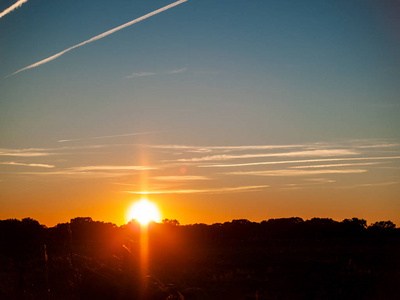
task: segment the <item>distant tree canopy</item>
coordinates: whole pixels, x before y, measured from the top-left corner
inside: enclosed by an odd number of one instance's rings
[[[199,242],[219,242],[258,241],[268,241],[276,239],[310,239],[371,237],[400,236],[400,231],[392,221],[380,221],[367,226],[366,220],[357,218],[347,219],[340,222],[327,218],[315,218],[305,221],[297,216],[291,218],[269,219],[259,223],[250,221],[246,219],[236,219],[228,222],[209,225],[203,224],[181,225],[177,219],[165,219],[160,223],[149,223],[149,232],[152,236],[152,240],[161,243],[174,243],[180,240]],[[139,239],[140,229],[140,224],[134,221],[118,227],[114,224],[97,221],[93,221],[91,217],[80,217],[72,219],[69,223],[61,223],[49,229],[35,220],[27,217],[21,220],[11,219],[0,221],[0,251],[10,257],[28,258],[32,255],[40,253],[43,245],[47,245],[48,251],[59,251],[71,248],[82,251],[100,252],[114,250],[124,244]]]
[[[378,221],[380,222],[376,222],[369,226],[369,228],[374,229],[389,229],[389,230],[397,228],[396,227],[396,226],[393,222],[389,221]]]
[[[21,221],[16,219],[11,219],[0,221],[0,249],[6,255],[15,259],[28,259],[30,256],[35,255],[39,252],[45,240],[46,228],[44,225],[40,225],[38,221],[30,218],[25,218]]]
[[[164,224],[176,226],[179,226],[180,224],[178,220],[174,219],[173,220],[171,219],[163,219],[162,222]]]

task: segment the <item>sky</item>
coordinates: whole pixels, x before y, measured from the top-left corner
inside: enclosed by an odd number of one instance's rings
[[[195,0],[181,1],[150,0],[83,1],[3,0],[0,4],[0,219],[32,217],[48,227],[83,215],[120,225],[127,222],[126,214],[132,204],[144,197],[157,204],[164,218],[177,219],[183,224],[223,222],[243,218],[258,222],[272,218],[290,217],[364,218],[370,223],[389,219],[400,226],[400,49],[400,4],[395,0],[375,1],[340,0],[336,1]]]

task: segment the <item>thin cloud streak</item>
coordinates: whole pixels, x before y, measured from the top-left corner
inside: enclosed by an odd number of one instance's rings
[[[178,150],[182,151],[184,150],[192,152],[211,152],[212,150],[233,151],[256,150],[266,150],[277,149],[294,148],[305,147],[305,145],[261,145],[239,146],[201,146],[179,145],[149,145],[149,147],[157,149]]]
[[[92,149],[97,149],[114,146],[120,146],[125,144],[117,144],[111,145],[107,144],[109,145],[95,145],[75,146],[56,147],[42,148],[32,148],[12,149],[0,148],[0,153],[3,152],[17,153],[36,152],[58,151],[65,150],[71,150]]]
[[[132,73],[132,75],[127,76],[124,78],[129,78],[127,79],[141,77],[152,76],[156,75],[156,73],[150,72],[140,72],[138,73]]]
[[[28,157],[54,156],[55,155],[63,155],[82,154],[82,152],[76,153],[70,153],[72,152],[66,153],[65,150],[71,150],[94,149],[100,149],[110,147],[122,146],[118,144],[114,144],[112,145],[100,145],[78,146],[61,147],[45,148],[38,148],[16,149],[6,149],[4,148],[0,149],[0,156]],[[65,151],[63,152],[65,153],[60,153],[56,151]],[[57,152],[58,153],[53,152],[55,151]],[[126,145],[121,145],[124,146]]]
[[[221,188],[207,189],[175,190],[153,191],[127,191],[127,193],[137,194],[141,195],[154,194],[189,194],[200,193],[211,194],[230,193],[234,192],[253,191],[258,191],[263,189],[269,187],[268,185],[264,185],[260,186],[245,186],[229,188]]]
[[[391,144],[386,143],[384,144],[369,145],[361,146],[356,147],[359,148],[367,148],[365,149],[372,148],[386,148],[399,147],[400,145],[400,144],[393,143]]]
[[[140,171],[147,170],[152,170],[156,169],[155,167],[141,166],[115,166],[106,165],[102,166],[88,166],[71,168],[72,170],[81,171],[111,171],[130,170]]]
[[[55,155],[59,155],[55,153],[33,152],[0,152],[0,156],[7,156],[24,157],[37,157]]]
[[[160,132],[142,132],[140,133],[133,133],[114,135],[105,136],[91,137],[85,138],[69,139],[58,140],[59,143],[75,141],[91,140],[100,139],[104,139],[120,137],[132,136],[158,133]]]
[[[380,164],[377,162],[373,162],[371,163],[357,163],[339,164],[335,164],[317,165],[299,166],[294,166],[290,168],[297,169],[303,169],[322,168],[339,167],[358,166],[373,165]]]
[[[49,172],[16,172],[10,173],[8,174],[21,175],[33,175],[46,177],[47,176],[52,176],[52,180],[53,179],[57,176],[63,176],[77,178],[86,178],[90,180],[90,179],[101,178],[116,178],[131,175],[130,173],[126,172],[122,173],[108,172],[96,172],[78,171],[70,169],[66,169],[68,170],[53,171]]]
[[[36,164],[32,163],[28,164],[27,163],[9,162],[0,162],[1,165],[11,165],[18,166],[35,167],[48,168],[52,168],[56,167],[54,165],[42,164]]]
[[[0,13],[0,19],[9,13],[20,7],[29,0],[20,0],[18,1],[14,4]]]
[[[185,162],[196,162],[216,160],[220,160],[243,159],[249,158],[272,157],[292,157],[323,156],[329,156],[352,155],[356,155],[361,153],[344,149],[332,149],[330,150],[319,150],[303,151],[299,151],[283,153],[256,154],[231,155],[218,155],[206,156],[198,158],[183,159],[179,159],[176,161]]]
[[[312,188],[325,187],[327,183],[328,184],[335,183],[336,181],[331,179],[323,178],[311,178],[307,179],[303,179],[311,183],[286,184],[285,183],[283,187],[277,187],[278,190],[291,190],[308,189]]]
[[[359,184],[351,186],[343,187],[342,187],[343,189],[350,188],[367,187],[373,187],[386,186],[400,184],[400,182],[380,182],[382,183],[377,183]]]
[[[176,6],[187,1],[188,0],[180,0],[154,11],[143,16],[126,23],[113,29],[109,30],[90,39],[78,44],[68,48],[54,55],[33,64],[23,68],[7,76],[8,77],[15,75],[21,72],[29,69],[34,68],[51,61],[72,50],[103,38],[125,28],[160,13]]]
[[[337,161],[342,161],[363,160],[381,160],[400,159],[400,156],[393,156],[389,157],[369,157],[359,158],[361,157],[353,158],[340,158],[322,159],[300,160],[283,161],[269,162],[264,162],[246,163],[234,164],[202,165],[197,166],[203,168],[226,167],[234,167],[249,166],[268,165],[283,164],[304,163],[320,162]]]
[[[187,68],[180,68],[182,69],[178,69],[167,72],[170,74],[175,74],[182,73],[186,72]]]
[[[263,176],[307,176],[311,175],[330,174],[345,174],[362,173],[367,172],[367,170],[361,169],[349,169],[345,170],[279,170],[259,171],[237,172],[222,173],[225,175],[242,175]]]
[[[206,180],[210,180],[210,178],[203,176],[154,176],[156,177],[152,177],[152,179],[163,181],[168,181],[172,182],[181,181],[193,181]]]
[[[329,183],[333,183],[337,181],[331,179],[325,178],[312,178],[310,179],[305,179],[308,181],[315,182],[316,184]]]
[[[76,167],[68,168],[60,170],[48,172],[17,172],[13,174],[34,175],[39,175],[43,176],[48,175],[63,175],[61,176],[79,175],[87,177],[89,176],[98,177],[114,177],[132,175],[132,172],[128,171],[139,171],[154,170],[158,168],[146,166],[124,166],[102,165],[97,166],[90,166]],[[45,165],[40,165],[43,167]],[[120,172],[125,171],[127,172]],[[50,166],[47,167],[50,168]]]
[[[146,72],[142,72],[132,73],[131,75],[124,77],[128,79],[142,77],[152,76],[166,74],[177,74],[185,72],[187,69],[185,68],[181,68],[183,69],[178,69],[169,71],[165,73]]]
[[[71,147],[45,148],[41,148],[19,149],[0,149],[0,156],[27,157],[37,157],[48,156],[63,155],[84,154],[84,152],[66,152],[66,150],[71,150],[94,149],[101,149],[106,147],[119,146],[121,145],[93,145],[89,146],[75,146]],[[65,151],[63,152],[54,152],[56,151]],[[88,154],[90,153],[85,153]]]

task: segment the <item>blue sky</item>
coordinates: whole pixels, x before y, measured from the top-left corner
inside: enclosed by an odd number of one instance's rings
[[[211,152],[224,153],[230,148],[211,150],[206,147],[255,146],[297,146],[297,151],[324,150],[348,150],[354,153],[336,152],[328,158],[395,157],[399,155],[400,69],[399,5],[394,1],[288,1],[190,0],[98,40],[78,47],[51,61],[31,69],[15,72],[89,39],[172,3],[168,1],[83,1],[77,2],[27,0],[19,7],[0,17],[0,148],[7,154],[34,148],[37,153],[63,153],[38,156],[0,156],[0,195],[6,210],[2,218],[32,215],[54,223],[45,215],[66,212],[60,218],[74,217],[78,214],[91,214],[97,199],[101,198],[99,206],[114,212],[132,200],[126,194],[127,190],[114,187],[144,178],[167,176],[158,168],[167,160],[172,160],[170,150],[151,146],[177,146],[174,159],[185,166],[183,146],[203,147]],[[253,199],[244,217],[261,219],[261,211],[268,217],[298,214],[305,217],[331,214],[339,218],[357,216],[374,218],[374,211],[382,211],[376,218],[390,218],[394,210],[400,211],[397,198],[400,178],[397,158],[367,162],[390,162],[389,166],[377,164],[363,165],[365,172],[309,174],[316,181],[339,185],[332,195],[358,202],[367,192],[371,200],[370,209],[347,209],[343,203],[334,204],[334,200],[319,208],[314,203],[296,199],[318,199],[329,190],[326,185],[291,195],[265,192],[249,193]],[[197,165],[187,176],[204,176],[208,178],[188,177],[184,191],[224,189],[228,195],[175,195],[174,199],[154,196],[159,205],[171,208],[168,217],[185,218],[184,209],[205,211],[194,222],[224,221],[242,211],[248,195],[234,188],[269,186],[284,184],[299,184],[298,175],[285,176],[270,172],[260,180],[259,176],[208,173]],[[77,183],[60,173],[83,167],[144,165],[137,157],[147,156],[148,165],[158,165],[144,177],[139,169],[121,177],[91,179],[94,186],[107,186],[101,195],[89,189],[90,183]],[[262,157],[262,163],[280,158],[279,153],[296,152],[285,148],[258,149],[254,147],[245,151],[275,155]],[[49,205],[60,186],[68,187],[63,203]],[[274,203],[272,199],[293,199],[289,210],[276,204],[265,207],[265,202]],[[51,166],[54,178],[50,181],[37,174],[36,169],[50,171],[39,164]],[[87,208],[81,208],[71,199],[78,194],[86,196]],[[226,215],[227,197],[235,198],[236,212]],[[119,222],[120,218],[108,215],[101,208],[97,218]],[[241,163],[260,162],[261,157],[240,157]],[[2,1],[0,12],[12,6],[16,1]],[[357,196],[344,191],[344,186],[355,186]],[[365,190],[363,184],[376,184],[373,193]],[[27,206],[23,199],[28,193],[35,199]],[[50,207],[47,212],[37,212],[34,205]],[[312,159],[326,159],[324,154],[313,152]],[[22,184],[26,186],[26,194],[16,188]],[[292,160],[304,160],[305,152]],[[210,206],[201,204],[212,198]],[[341,170],[352,166],[335,166]],[[250,172],[242,169],[230,172]],[[386,194],[381,200],[383,186]]]

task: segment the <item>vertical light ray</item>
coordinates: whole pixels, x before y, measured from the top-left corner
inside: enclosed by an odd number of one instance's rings
[[[148,224],[141,224],[140,229],[140,278],[141,282],[140,289],[140,299],[145,299],[148,286],[147,284],[149,271],[148,267],[149,261],[149,251],[148,228]],[[140,186],[142,191],[148,191],[148,183],[149,175],[147,170],[146,170],[140,174]],[[141,165],[148,165],[148,149],[142,146],[140,150],[140,161]],[[144,198],[147,200],[145,195]]]
[[[147,289],[147,285],[149,270],[149,248],[148,229],[148,225],[141,225],[140,228],[140,299],[145,299],[146,297]]]

